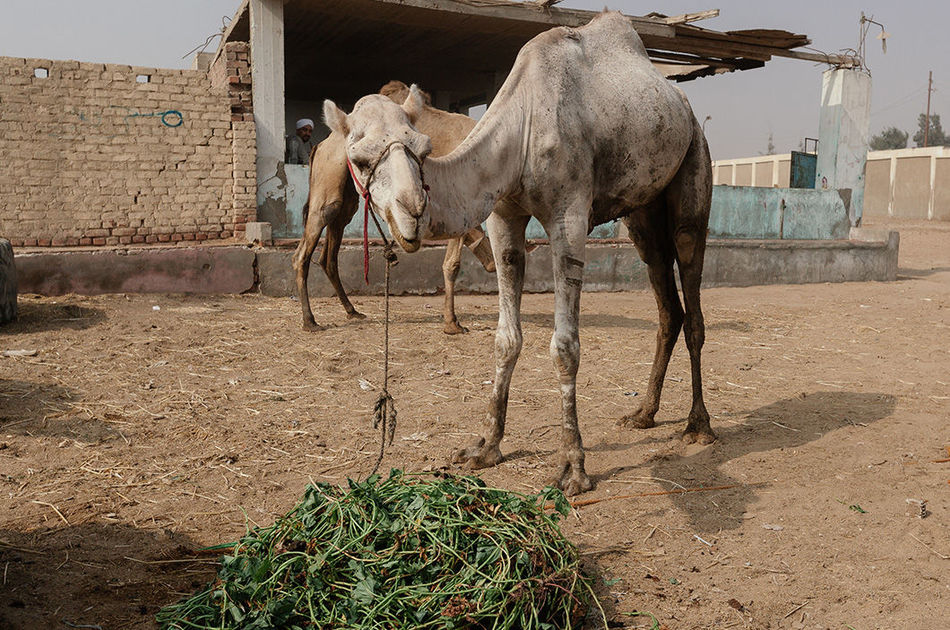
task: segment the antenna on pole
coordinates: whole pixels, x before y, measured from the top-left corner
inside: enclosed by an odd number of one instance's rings
[[[931,69],[929,73],[926,119],[924,138],[924,147],[929,147],[929,136],[931,113],[931,95],[933,91],[933,73]]]
[[[881,40],[883,53],[886,54],[887,50],[887,40],[889,36],[885,29],[884,25],[874,20],[872,16],[868,17],[862,11],[859,23],[859,38],[857,55],[863,67],[867,70],[866,57],[866,39],[872,24],[880,27],[881,31],[876,38]]]

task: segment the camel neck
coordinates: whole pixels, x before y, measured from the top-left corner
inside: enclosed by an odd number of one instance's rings
[[[425,162],[425,177],[430,189],[429,204],[431,239],[440,239],[460,236],[480,225],[487,219],[498,200],[516,190],[520,182],[525,154],[524,140],[528,133],[527,106],[510,98],[502,100],[500,93],[497,100],[464,141],[452,153],[440,158],[431,158]]]

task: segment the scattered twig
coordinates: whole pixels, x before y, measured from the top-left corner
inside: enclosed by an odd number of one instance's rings
[[[569,501],[572,508],[582,507],[592,505],[603,502],[625,499],[682,494],[686,493],[720,491],[738,488],[756,487],[768,484],[770,482],[757,482],[746,484],[736,484],[720,486],[677,489],[665,491],[652,492],[613,496],[594,499]],[[554,504],[550,503],[545,505],[545,509],[554,509]]]
[[[50,507],[59,517],[66,525],[71,525],[67,519],[60,511],[56,506],[50,503],[34,500],[33,499],[32,503]]]
[[[32,549],[15,546],[4,540],[0,538],[0,547],[6,548],[25,553],[29,553],[41,555],[45,555],[45,552]]]
[[[800,432],[800,430],[791,427],[774,421],[769,421],[773,424],[782,428],[797,432]]]
[[[62,619],[61,622],[65,625],[71,628],[77,628],[97,630],[103,630],[102,625],[92,624],[76,624],[72,623],[65,619]]]
[[[189,563],[197,563],[199,562],[209,564],[218,564],[215,562],[210,562],[207,560],[202,558],[182,559],[158,560],[148,561],[126,556],[124,559],[135,562],[140,564],[151,565],[178,564]]]
[[[945,555],[938,552],[924,543],[920,539],[916,538],[913,534],[909,534],[911,538],[912,538],[934,554],[942,559],[946,560],[950,560],[950,555]]]
[[[785,619],[789,617],[808,604],[809,602],[806,600],[805,602],[797,606],[785,615],[784,615],[783,619]]]

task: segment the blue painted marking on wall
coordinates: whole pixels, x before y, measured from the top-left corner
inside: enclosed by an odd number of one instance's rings
[[[157,117],[164,126],[170,128],[176,128],[184,125],[184,116],[181,111],[174,109],[143,113],[124,106],[110,105],[109,109],[121,109],[127,112],[120,122],[125,128],[125,133],[130,133],[130,119],[137,118]],[[88,123],[95,127],[102,127],[104,123],[102,113],[88,113],[72,108],[68,113],[78,117],[81,123]],[[113,132],[106,137],[110,139],[120,135]]]

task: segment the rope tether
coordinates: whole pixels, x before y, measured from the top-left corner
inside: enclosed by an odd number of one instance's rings
[[[374,475],[378,470],[384,455],[385,448],[387,444],[391,446],[394,438],[397,414],[392,396],[388,392],[389,353],[390,291],[390,271],[392,266],[398,262],[394,251],[392,242],[386,242],[384,246],[384,257],[386,261],[385,276],[385,298],[384,335],[384,369],[383,388],[374,406],[374,429],[380,429],[380,450],[370,475]]]
[[[347,167],[357,191],[364,201],[363,251],[364,257],[364,281],[369,284],[369,255],[368,216],[372,218],[384,243],[384,257],[386,261],[385,280],[384,364],[383,388],[374,406],[374,429],[380,429],[380,450],[370,476],[377,472],[383,458],[386,445],[391,445],[394,438],[397,414],[392,396],[388,393],[390,294],[390,269],[398,262],[394,249],[394,243],[387,239],[377,218],[369,187],[376,170],[382,160],[394,146],[399,145],[418,166],[422,187],[426,194],[425,203],[428,204],[428,195],[429,187],[425,184],[422,167],[423,161],[408,147],[400,141],[392,141],[376,159],[370,168],[365,185],[360,183],[353,166],[347,155],[346,161]]]

